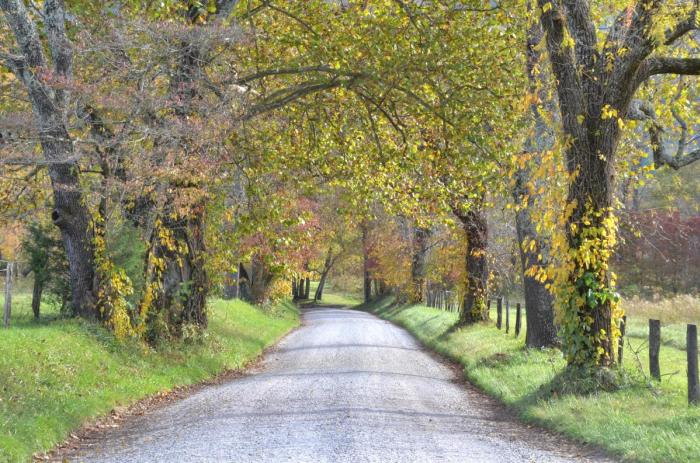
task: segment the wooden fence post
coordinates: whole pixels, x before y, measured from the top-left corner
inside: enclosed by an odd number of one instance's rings
[[[700,402],[700,388],[698,374],[698,349],[697,326],[693,324],[687,324],[687,366],[688,388],[688,402],[692,405],[698,405]]]
[[[651,319],[649,321],[649,354],[650,372],[651,376],[657,380],[661,378],[660,374],[659,355],[661,340],[661,334],[660,321]]]
[[[624,343],[624,339],[626,328],[626,315],[624,315],[620,322],[620,336],[618,342],[618,365],[622,365],[623,361]]]
[[[3,319],[5,328],[9,328],[10,324],[12,299],[12,279],[13,263],[8,261],[6,265],[5,286],[4,315]]]
[[[509,332],[510,325],[509,304],[509,300],[506,300],[505,320],[505,333],[508,334]]]
[[[515,335],[516,339],[519,335],[521,330],[521,317],[522,313],[521,308],[521,304],[517,302],[516,306],[516,310],[515,331]]]
[[[497,324],[497,329],[501,330],[502,320],[502,298],[498,296],[497,301],[497,321],[496,326]]]

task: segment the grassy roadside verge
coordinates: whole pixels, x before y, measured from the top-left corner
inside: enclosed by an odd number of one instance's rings
[[[9,330],[0,330],[0,462],[28,462],[33,452],[47,450],[67,437],[69,432],[88,420],[107,413],[116,406],[127,405],[145,397],[180,386],[198,383],[225,371],[242,368],[299,323],[298,311],[290,302],[265,311],[240,301],[212,300],[210,304],[210,326],[205,338],[198,343],[173,345],[154,352],[136,344],[118,344],[107,331],[93,324],[76,320],[58,320],[42,323],[34,323],[20,320]]]
[[[697,462],[700,457],[700,408],[689,408],[686,401],[685,376],[685,352],[664,345],[660,355],[662,373],[670,373],[652,388],[646,385],[643,379],[617,391],[583,396],[570,395],[556,397],[546,393],[547,387],[563,369],[565,365],[560,353],[555,350],[525,350],[523,335],[517,341],[512,334],[506,335],[489,323],[451,331],[457,315],[423,306],[393,306],[391,300],[385,299],[360,308],[403,326],[428,347],[463,365],[465,375],[471,382],[517,411],[524,420],[542,425],[563,433],[579,441],[597,445],[629,461],[656,462]],[[648,361],[647,353],[640,339],[630,339],[631,346],[627,351],[625,365],[632,377],[643,378]],[[637,356],[643,368],[638,367]],[[636,355],[631,350],[639,350]]]

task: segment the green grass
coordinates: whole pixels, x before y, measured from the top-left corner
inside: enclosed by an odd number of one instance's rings
[[[333,292],[333,290],[329,288],[329,290],[325,291],[323,296],[322,301],[318,301],[318,305],[330,305],[355,306],[361,303],[362,301],[360,297],[356,295],[352,294],[337,293]]]
[[[548,393],[548,386],[564,369],[565,363],[560,352],[552,349],[530,350],[524,348],[524,332],[519,339],[497,330],[492,322],[451,331],[456,319],[455,314],[420,306],[395,307],[386,299],[362,308],[402,325],[427,346],[464,366],[465,376],[478,387],[516,410],[524,420],[540,424],[570,436],[581,442],[595,444],[626,460],[648,462],[700,462],[700,408],[688,406],[686,398],[685,353],[673,347],[662,345],[661,355],[662,382],[651,385],[643,379],[648,373],[647,347],[641,339],[632,338],[625,354],[625,367],[633,380],[630,385],[613,392],[599,392],[595,394],[554,396]],[[640,370],[634,350],[638,351]]]
[[[327,282],[325,286],[321,301],[316,301],[315,305],[324,306],[335,306],[339,305],[344,306],[355,306],[362,303],[362,296],[357,294],[344,293],[335,289],[332,284]],[[313,299],[318,283],[317,281],[311,281],[310,286],[310,295]]]
[[[191,344],[180,343],[153,351],[137,343],[119,343],[104,329],[94,324],[77,320],[56,319],[38,323],[31,320],[28,296],[14,297],[12,329],[0,331],[0,461],[28,461],[33,452],[44,451],[65,439],[69,432],[90,419],[106,414],[116,406],[124,406],[147,396],[181,386],[201,382],[227,370],[240,369],[298,324],[298,312],[292,304],[286,303],[265,311],[240,301],[210,301],[210,327],[202,340]]]

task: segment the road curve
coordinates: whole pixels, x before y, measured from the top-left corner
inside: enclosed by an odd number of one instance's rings
[[[110,463],[139,462],[433,462],[598,462],[606,460],[551,434],[520,424],[502,406],[462,383],[454,371],[423,350],[406,331],[366,313],[338,308],[314,308],[303,312],[303,326],[284,339],[250,375],[221,385],[206,388],[185,399],[131,420],[97,440],[87,441],[71,461]]]

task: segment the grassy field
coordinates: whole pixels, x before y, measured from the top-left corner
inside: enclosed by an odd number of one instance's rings
[[[463,365],[466,377],[481,389],[515,409],[523,419],[549,427],[583,442],[596,444],[627,460],[647,462],[700,462],[700,408],[688,407],[686,399],[685,352],[667,345],[661,347],[662,382],[652,383],[646,379],[648,362],[647,349],[643,339],[629,338],[625,364],[630,378],[629,385],[614,392],[600,392],[589,395],[552,395],[549,387],[566,366],[561,353],[555,350],[527,350],[524,346],[524,333],[517,339],[496,329],[493,323],[483,324],[457,330],[451,330],[456,320],[455,314],[420,306],[393,307],[391,300],[386,299],[362,308],[404,326],[427,346]],[[515,325],[512,317],[511,328]]]
[[[68,433],[90,419],[107,413],[116,406],[127,405],[147,396],[180,386],[198,383],[225,371],[242,368],[298,324],[298,312],[292,304],[283,304],[269,310],[262,310],[240,301],[213,300],[210,304],[210,329],[199,343],[173,345],[154,351],[135,343],[119,343],[104,329],[94,324],[77,320],[58,319],[49,311],[47,321],[35,322],[30,317],[29,297],[21,295],[14,298],[12,328],[0,332],[0,462],[28,462],[33,452],[47,450],[67,437]]]

